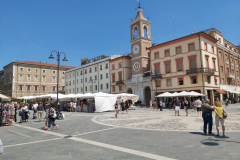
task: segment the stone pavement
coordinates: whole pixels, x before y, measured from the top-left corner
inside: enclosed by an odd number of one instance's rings
[[[119,114],[119,118],[114,118],[114,112],[96,113],[78,113],[76,116],[66,112],[66,119],[56,121],[60,128],[59,130],[55,129],[49,132],[43,130],[44,122],[38,122],[32,119],[26,123],[17,123],[12,126],[0,128],[0,136],[4,145],[4,152],[0,157],[1,160],[23,160],[27,159],[31,160],[48,159],[52,160],[71,159],[93,160],[122,159],[126,160],[131,159],[135,159],[139,160],[144,159],[178,159],[182,160],[205,159],[225,159],[232,160],[239,159],[240,155],[239,150],[240,143],[239,136],[240,131],[239,126],[240,108],[237,106],[230,106],[227,110],[229,118],[226,121],[226,138],[220,137],[202,135],[202,118],[198,117],[196,112],[189,111],[189,117],[185,116],[184,110],[180,111],[181,116],[177,117],[174,116],[174,111],[166,109],[162,112],[154,112],[149,109],[144,109],[130,110],[128,114]]]

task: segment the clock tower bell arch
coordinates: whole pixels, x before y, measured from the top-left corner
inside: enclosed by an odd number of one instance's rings
[[[131,38],[130,43],[131,41],[131,47],[132,75],[133,80],[135,76],[138,76],[138,80],[140,78],[142,78],[144,72],[146,72],[150,70],[150,64],[148,52],[146,49],[146,48],[151,47],[151,35],[150,24],[151,22],[146,19],[143,15],[142,13],[143,9],[140,7],[140,3],[139,6],[137,10],[137,15],[135,19],[130,23]]]

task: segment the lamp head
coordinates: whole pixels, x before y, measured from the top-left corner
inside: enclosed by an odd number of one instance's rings
[[[68,61],[65,56],[64,59],[61,61]]]
[[[51,54],[49,58],[50,59],[54,59],[53,55]]]

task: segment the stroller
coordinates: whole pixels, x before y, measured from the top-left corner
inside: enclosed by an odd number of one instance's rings
[[[61,112],[57,112],[57,119],[60,120],[61,120],[65,118],[65,115],[60,111]]]
[[[30,111],[22,110],[23,111],[19,111],[19,116],[21,116],[20,123],[24,122],[23,121],[23,120],[27,121],[28,119],[28,115],[30,115]]]

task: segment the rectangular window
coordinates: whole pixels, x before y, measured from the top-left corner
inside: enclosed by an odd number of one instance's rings
[[[176,55],[181,54],[182,54],[182,52],[181,47],[176,47]]]
[[[97,80],[97,75],[95,75],[95,80]]]
[[[217,85],[217,78],[215,78],[215,85]]]
[[[119,73],[119,81],[122,81],[122,73]]]
[[[212,46],[212,52],[214,55],[214,46]]]
[[[83,92],[83,88],[81,86],[81,92]]]
[[[87,69],[85,69],[85,74],[87,74]]]
[[[19,91],[20,91],[24,90],[21,88],[24,86],[20,85],[19,86]]]
[[[204,50],[208,51],[207,50],[207,43],[204,43]]]
[[[90,86],[90,91],[92,91],[92,86]]]
[[[81,69],[80,75],[82,75],[82,71]]]
[[[189,52],[196,50],[195,49],[194,43],[190,43],[192,44],[189,44]]]
[[[82,84],[82,80],[81,78],[81,82]]]
[[[115,74],[113,74],[112,77],[112,82],[115,82]]]
[[[42,91],[45,91],[45,86],[42,86]]]
[[[80,92],[79,91],[78,87],[77,89],[77,92],[76,93]]]
[[[56,81],[56,77],[54,75],[52,78],[52,82],[55,82]]]
[[[221,83],[224,84],[224,79],[223,77]]]
[[[178,72],[183,71],[182,66],[182,61],[178,61],[180,62],[177,62]]]
[[[90,67],[89,72],[90,74],[92,71]]]
[[[75,77],[75,73],[73,73],[73,77]]]
[[[23,68],[20,68],[21,73],[23,70]]]
[[[38,91],[38,86],[35,86],[35,87],[34,91]]]
[[[100,87],[101,91],[103,89],[103,85],[101,83]]]
[[[108,83],[106,83],[106,89],[108,89],[109,85],[108,87]]]
[[[100,74],[100,79],[102,79],[102,74]]]
[[[73,80],[73,85],[75,85],[75,80]]]
[[[159,52],[155,52],[157,53],[154,53],[154,57],[156,58],[153,59],[159,59]]]
[[[167,86],[171,86],[172,84],[171,83],[171,79],[168,79],[167,82]]]
[[[207,79],[207,81],[210,85],[211,81],[211,76],[208,76]]]
[[[190,64],[191,70],[196,69],[195,60],[196,59],[190,59]]]
[[[116,69],[115,68],[115,65],[112,65],[112,70]]]
[[[95,72],[97,72],[97,67],[95,67]]]
[[[97,85],[95,85],[95,90],[97,90]]]
[[[102,70],[102,65],[100,65],[100,70]]]
[[[155,66],[155,71],[156,73],[160,73],[159,66],[157,66],[159,65]]]
[[[85,78],[85,82],[87,82],[87,78]]]
[[[119,68],[122,68],[122,64],[120,62],[119,64]]]
[[[46,73],[46,70],[42,70],[43,73]]]
[[[19,80],[23,80],[23,75],[21,73],[19,76]]]
[[[27,80],[30,81],[31,79],[31,75],[27,75]]]
[[[221,73],[223,73],[223,66],[220,66]]]
[[[38,69],[35,69],[35,72],[38,72]]]
[[[179,85],[183,85],[184,84],[183,79],[184,78],[180,78],[179,77],[178,82]]]
[[[38,76],[37,75],[34,76],[35,78],[34,77],[35,81],[38,81]]]
[[[113,86],[113,92],[115,92],[115,86]]]
[[[166,73],[170,73],[170,64],[166,64]]]
[[[53,86],[52,89],[52,91],[55,91],[55,86]],[[71,91],[70,90],[70,92],[71,92]]]
[[[77,78],[77,80],[77,85],[79,82]]]
[[[46,76],[44,74],[42,77],[42,81],[46,81]]]
[[[87,87],[85,87],[85,91],[87,91]]]
[[[170,50],[168,49],[169,50],[165,50],[165,57],[169,57],[170,55]]]
[[[214,62],[213,60],[213,69],[217,70],[216,69],[215,60]]]
[[[122,91],[122,86],[119,86],[119,91]]]
[[[27,86],[27,91],[30,91],[30,86]]]
[[[108,69],[108,63],[106,63],[105,68]]]
[[[106,80],[108,77],[108,73],[106,73]]]
[[[195,76],[191,77],[191,82],[192,84],[196,84],[197,82],[197,78],[198,77]]]

